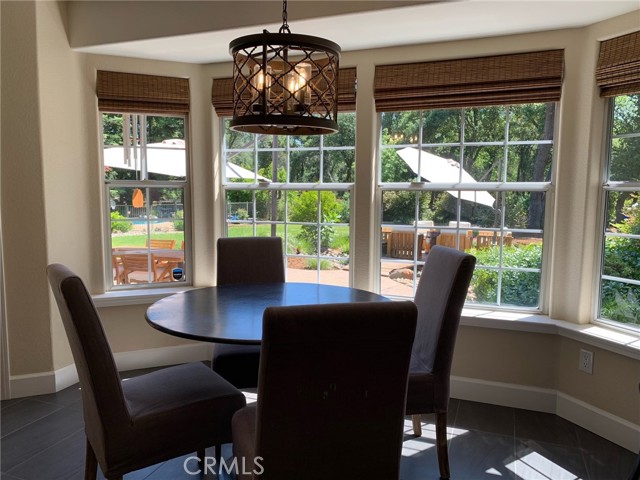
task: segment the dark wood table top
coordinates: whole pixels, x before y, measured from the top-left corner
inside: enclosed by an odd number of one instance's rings
[[[285,306],[318,304],[389,301],[386,297],[370,292],[352,288],[306,283],[270,283],[268,284],[240,284],[194,289],[166,297],[149,306],[145,316],[147,321],[153,328],[178,337],[218,343],[243,344],[260,344],[262,335],[262,319],[265,308],[269,306]]]

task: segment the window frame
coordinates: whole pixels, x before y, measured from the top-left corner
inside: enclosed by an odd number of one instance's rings
[[[258,134],[252,134],[254,139],[251,148],[227,148],[227,127],[230,117],[224,116],[219,119],[221,135],[221,182],[224,214],[223,235],[229,237],[229,228],[227,191],[251,191],[254,213],[256,206],[256,192],[274,191],[285,192],[300,192],[315,191],[320,193],[324,191],[349,193],[349,211],[354,212],[354,206],[356,147],[355,143],[351,146],[324,146],[324,136],[320,136],[318,147],[291,147],[288,136],[278,136],[287,140],[284,146],[261,148]],[[255,215],[247,220],[234,219],[233,223],[251,225],[253,235],[257,235],[257,228],[261,225],[269,225],[283,228],[283,258],[285,262],[285,281],[289,281],[288,262],[290,258],[299,258],[316,261],[315,276],[315,283],[321,283],[321,261],[326,260],[336,260],[336,257],[322,255],[320,245],[321,235],[317,235],[316,254],[292,254],[288,252],[289,225],[305,225],[316,226],[319,232],[322,227],[345,226],[349,227],[349,255],[343,259],[348,260],[348,286],[353,286],[354,281],[353,264],[353,237],[354,219],[351,214],[348,222],[328,222],[322,221],[320,206],[321,199],[318,195],[318,216],[316,222],[301,222],[289,220],[289,200],[284,198],[284,212],[282,220],[256,220]],[[324,153],[333,151],[352,151],[354,156],[354,171],[353,182],[324,182]],[[291,152],[318,152],[320,165],[318,173],[318,182],[311,183],[289,182]],[[286,163],[287,182],[264,181],[258,180],[258,161],[260,152],[276,152],[286,154]],[[226,177],[226,169],[228,153],[252,152],[254,159],[254,182],[238,182],[228,181]],[[356,112],[338,112],[338,124],[341,115],[348,114],[356,115]]]
[[[191,287],[194,279],[192,257],[191,171],[190,124],[189,114],[176,112],[165,113],[119,111],[107,109],[98,111],[99,136],[102,207],[103,241],[104,241],[103,256],[104,265],[103,270],[104,292],[120,292],[156,289],[165,289],[173,287]],[[181,282],[157,282],[126,284],[118,285],[113,280],[113,267],[112,261],[113,251],[111,227],[111,210],[109,190],[114,187],[147,189],[148,188],[174,188],[183,190],[184,251],[184,260],[185,280]],[[143,124],[147,125],[147,117],[171,117],[182,118],[184,122],[185,158],[185,181],[149,180],[110,180],[105,178],[104,143],[104,128],[103,119],[105,114],[138,116]],[[147,140],[145,134],[144,144],[138,148],[147,150]],[[140,170],[148,174],[145,166]],[[152,206],[146,205],[149,210]]]
[[[541,192],[545,194],[544,205],[544,217],[541,229],[506,228],[505,223],[505,195],[499,195],[501,215],[499,228],[478,228],[478,230],[494,231],[504,235],[505,231],[516,233],[536,233],[541,235],[543,245],[539,269],[512,267],[505,267],[502,263],[502,252],[504,244],[500,242],[500,265],[484,269],[499,271],[539,272],[540,281],[538,296],[538,305],[534,307],[500,304],[502,275],[498,275],[497,296],[497,304],[465,303],[465,307],[482,310],[491,310],[525,312],[540,314],[548,310],[548,298],[547,285],[550,274],[550,262],[553,232],[553,214],[558,160],[557,135],[559,127],[560,101],[528,102],[532,104],[554,104],[554,122],[551,140],[508,141],[506,134],[503,140],[485,142],[464,140],[464,118],[465,110],[475,107],[461,107],[445,109],[460,111],[460,135],[457,142],[423,143],[424,113],[430,109],[409,110],[420,113],[420,122],[417,143],[412,143],[393,145],[384,145],[382,135],[382,115],[386,113],[402,113],[402,110],[391,112],[378,112],[378,150],[376,170],[376,223],[378,240],[376,244],[376,283],[377,291],[381,291],[383,257],[381,247],[382,228],[392,226],[383,222],[383,194],[387,191],[402,191],[416,193],[455,190],[459,192],[470,191],[486,191],[490,193],[513,192]],[[507,172],[503,169],[501,181],[468,183],[460,182],[434,182],[422,181],[417,173],[413,182],[382,182],[382,152],[389,148],[397,150],[407,147],[413,147],[424,151],[439,147],[453,147],[460,148],[462,153],[466,147],[498,146],[504,148],[504,155],[506,160],[509,147],[520,145],[544,145],[552,145],[552,151],[550,169],[551,175],[549,181],[539,182],[507,182],[504,176]],[[426,263],[419,258],[417,245],[419,232],[425,228],[416,223],[419,216],[419,202],[416,196],[416,207],[413,226],[407,226],[414,234],[414,260],[393,259],[393,263],[413,265],[413,274],[416,279],[417,269]],[[465,221],[461,216],[461,198],[456,200],[456,245],[459,245],[459,232],[468,228],[460,226],[459,222]],[[478,108],[507,107],[512,105],[484,105]],[[450,227],[441,225],[428,228],[439,231]],[[509,131],[509,116],[508,112],[505,121],[505,133]],[[386,294],[391,298],[406,299],[411,297]],[[412,287],[413,296],[416,291],[418,282],[414,281]]]
[[[623,94],[606,97],[604,136],[602,152],[600,193],[599,210],[597,251],[598,253],[596,269],[597,273],[594,277],[593,323],[637,333],[640,332],[640,325],[636,325],[602,317],[602,289],[604,280],[619,281],[640,287],[640,280],[631,279],[620,277],[605,275],[605,251],[607,238],[628,238],[640,241],[640,235],[632,234],[609,232],[607,230],[608,221],[609,193],[629,191],[636,192],[640,191],[640,182],[622,180],[614,181],[609,180],[611,164],[613,139],[626,137],[631,138],[640,138],[640,132],[615,136],[613,132],[614,127],[615,101],[618,96],[640,95],[640,93],[634,94]]]

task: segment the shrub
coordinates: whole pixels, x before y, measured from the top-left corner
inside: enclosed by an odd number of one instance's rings
[[[315,270],[317,269],[318,261],[317,259],[306,259],[305,269]],[[332,262],[328,260],[324,259],[320,260],[320,270],[329,270],[333,269],[333,264]]]
[[[249,217],[248,211],[247,210],[243,208],[239,208],[236,212],[237,218],[240,220],[247,220]]]
[[[640,325],[640,293],[637,288],[622,283],[609,281],[610,282],[603,282],[602,293],[601,317],[620,322]]]
[[[527,307],[535,307],[539,304],[540,273],[534,272],[510,271],[506,270],[502,272],[501,295],[501,303],[511,305]],[[468,251],[477,258],[477,265],[471,284],[470,290],[478,303],[493,303],[497,302],[498,278],[498,271],[480,268],[482,266],[497,266],[499,262],[499,248],[493,247],[484,249],[472,249]],[[536,243],[522,246],[503,246],[503,266],[526,268],[541,268],[542,244]]]
[[[314,191],[305,191],[293,199],[290,210],[290,217],[293,222],[316,222],[318,213],[318,192]],[[333,192],[323,190],[320,194],[322,213],[322,222],[331,223],[336,223],[340,221],[340,213],[342,206]],[[301,241],[309,244],[316,245],[318,238],[318,229],[316,225],[302,225],[299,236]],[[322,249],[329,247],[335,235],[335,228],[330,225],[321,226],[320,240]]]
[[[175,219],[173,221],[173,226],[176,231],[184,231],[184,211],[182,210],[178,210],[175,215]]]
[[[114,211],[110,213],[111,223],[111,232],[113,233],[117,232],[126,233],[132,229],[132,222],[122,215],[118,211]]]

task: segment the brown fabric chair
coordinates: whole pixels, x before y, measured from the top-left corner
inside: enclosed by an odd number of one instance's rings
[[[449,469],[447,443],[447,415],[450,391],[450,375],[456,337],[461,314],[475,266],[476,257],[448,247],[434,246],[427,257],[414,299],[418,309],[418,318],[415,341],[413,346],[407,400],[407,415],[413,415],[414,434],[421,436],[420,414],[436,413],[436,439],[440,472],[441,478],[449,479]]]
[[[243,283],[272,283],[285,281],[285,276],[282,241],[280,237],[239,237],[237,238],[219,238],[217,244],[217,285],[223,285]],[[213,351],[212,369],[221,375],[238,388],[256,388],[258,381],[258,371],[260,351],[260,346],[216,344]]]
[[[107,339],[94,304],[81,279],[63,265],[53,264],[47,268],[48,278],[58,305],[78,372],[82,393],[86,438],[85,480],[95,480],[99,464],[106,478],[120,480],[124,474],[197,450],[202,459],[205,447],[231,442],[231,418],[234,412],[245,405],[245,396],[234,387],[201,363],[185,364],[160,370],[121,382]]]
[[[233,417],[234,454],[239,465],[245,464],[247,468],[237,476],[242,480],[254,478],[250,472],[255,471],[258,480],[325,480],[331,478],[398,480],[399,476],[408,370],[412,343],[414,338],[417,312],[413,302],[377,302],[266,308],[263,319],[263,335],[257,403],[239,410]]]

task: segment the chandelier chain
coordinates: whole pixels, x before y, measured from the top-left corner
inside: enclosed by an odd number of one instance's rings
[[[287,0],[283,0],[283,6],[282,19],[283,23],[279,30],[279,33],[291,33],[289,28],[287,16]]]

